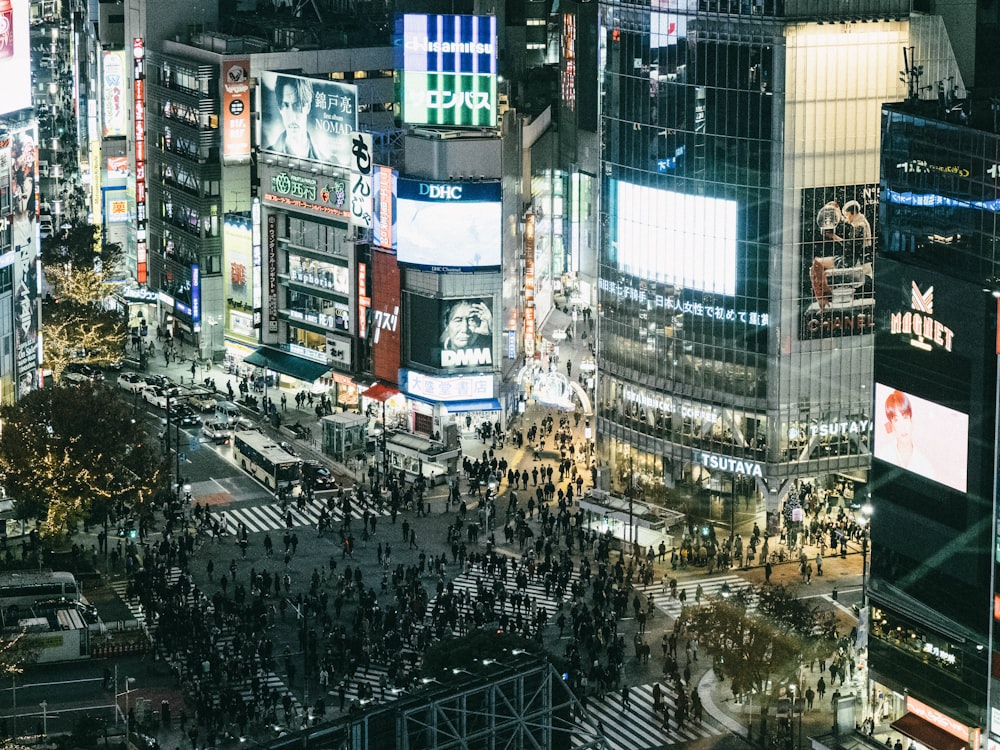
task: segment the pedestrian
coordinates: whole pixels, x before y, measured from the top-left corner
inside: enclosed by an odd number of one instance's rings
[[[629,687],[626,682],[622,687],[621,694],[621,698],[622,710],[623,712],[630,708],[631,708],[630,693]]]
[[[826,684],[824,678],[821,676],[818,681],[817,686],[817,693],[820,700],[823,700],[826,690]]]
[[[811,687],[807,687],[805,692],[806,704],[807,710],[811,711],[813,709],[813,705],[815,697],[815,692]]]

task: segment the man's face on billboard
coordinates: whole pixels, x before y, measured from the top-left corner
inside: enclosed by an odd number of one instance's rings
[[[482,324],[481,318],[473,305],[467,302],[462,302],[454,306],[449,317],[448,326],[449,339],[455,348],[464,348],[468,346],[473,336]]]
[[[294,140],[305,139],[307,130],[307,120],[311,105],[309,101],[301,96],[297,87],[290,83],[285,83],[280,88],[281,94],[279,103],[281,117],[286,133],[286,137]]]

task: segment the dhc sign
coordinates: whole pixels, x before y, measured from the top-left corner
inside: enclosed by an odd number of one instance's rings
[[[430,200],[440,200],[444,201],[461,200],[463,189],[461,185],[455,184],[442,184],[420,183],[418,191],[420,196],[424,197]]]

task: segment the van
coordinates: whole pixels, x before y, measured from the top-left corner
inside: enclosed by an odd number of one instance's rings
[[[239,406],[229,401],[221,401],[216,404],[215,411],[215,421],[224,423],[231,426],[235,424],[242,416],[242,412]]]

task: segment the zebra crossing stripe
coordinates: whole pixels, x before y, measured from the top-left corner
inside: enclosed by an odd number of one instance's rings
[[[290,505],[284,512],[271,505],[259,505],[228,508],[224,511],[210,514],[212,518],[219,520],[224,512],[227,519],[226,535],[236,535],[240,521],[252,532],[277,531],[287,529],[286,514],[291,513],[293,527],[315,527],[319,524],[320,512],[314,502],[306,506],[305,510],[300,510],[294,505]],[[351,516],[353,520],[361,520],[364,516],[364,510],[355,504],[352,508]],[[343,518],[343,512],[338,508],[332,512],[331,517],[335,522]]]

